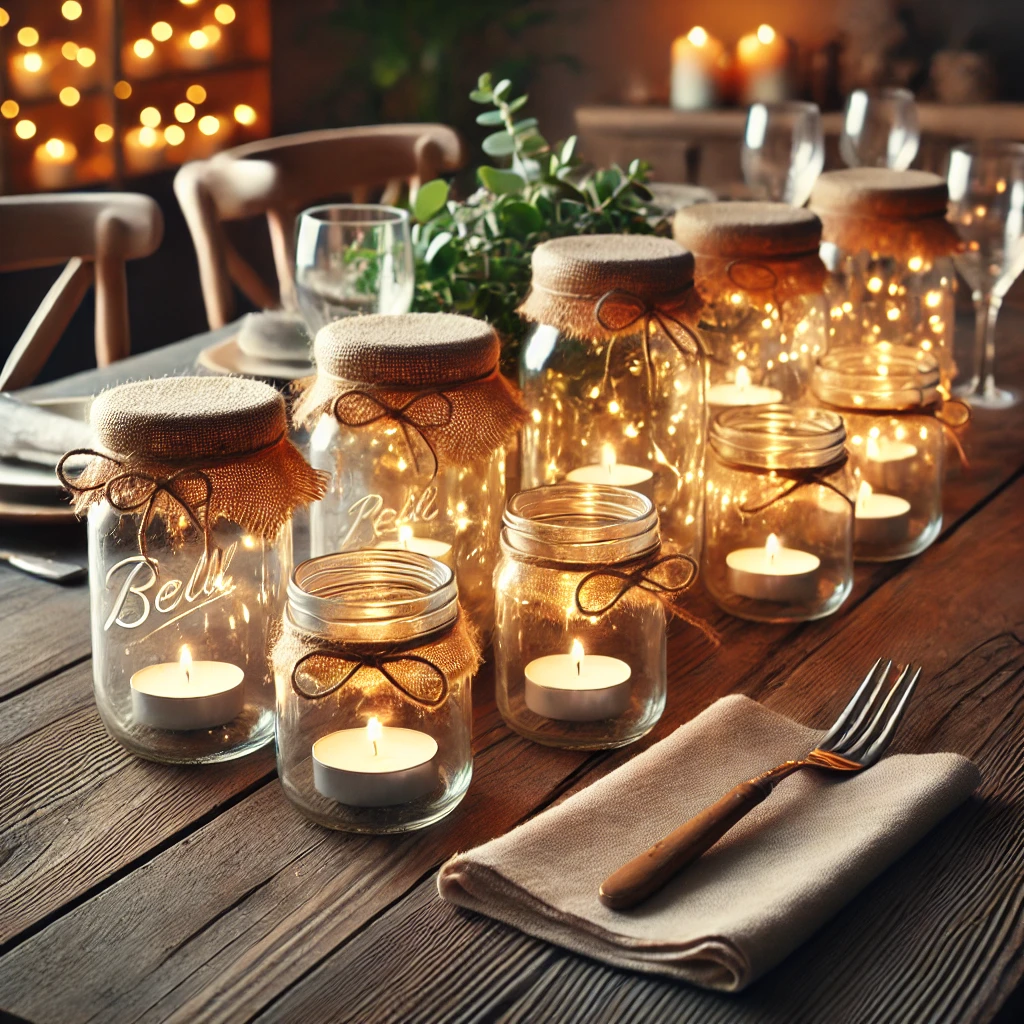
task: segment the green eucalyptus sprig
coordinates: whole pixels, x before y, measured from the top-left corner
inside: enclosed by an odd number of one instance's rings
[[[600,170],[584,164],[576,154],[576,136],[552,147],[541,134],[535,117],[515,118],[527,103],[527,95],[512,97],[512,83],[506,79],[493,85],[491,73],[485,73],[469,98],[490,108],[477,116],[477,123],[498,129],[483,139],[482,148],[489,157],[509,163],[504,167],[484,165],[477,169],[478,190],[462,202],[451,197],[448,183],[439,179],[422,185],[413,205],[416,270],[415,310],[424,311],[455,311],[492,322],[503,341],[503,367],[513,373],[526,326],[515,313],[530,285],[530,260],[533,249],[543,241],[564,235],[618,233],[662,233],[667,229],[645,186],[650,168],[636,159],[624,170],[616,166]]]

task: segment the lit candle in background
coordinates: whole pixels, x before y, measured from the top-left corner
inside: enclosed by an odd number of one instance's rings
[[[725,51],[721,43],[710,35],[701,26],[695,26],[689,33],[674,40],[672,47],[671,88],[671,104],[673,108],[683,110],[704,109],[715,105],[718,99],[720,77],[724,74]]]
[[[767,386],[753,385],[749,371],[745,366],[739,366],[736,372],[735,383],[721,383],[713,385],[708,389],[706,400],[708,405],[725,407],[752,406],[780,403],[784,396],[779,389]]]
[[[441,562],[454,570],[454,565],[452,547],[451,543],[429,538],[415,537],[412,525],[402,523],[398,528],[398,539],[394,541],[382,541],[375,546],[379,549],[392,550],[405,550],[428,556]]]
[[[855,543],[859,546],[888,548],[903,543],[909,535],[911,506],[909,501],[896,495],[876,493],[867,481],[861,481],[855,506]]]
[[[75,183],[75,163],[78,153],[74,144],[58,138],[50,138],[43,144],[36,147],[33,158],[32,171],[33,179],[37,187],[45,189],[56,189],[69,187]]]
[[[135,173],[143,173],[160,168],[163,164],[163,150],[167,144],[162,134],[154,127],[144,125],[128,130],[125,136],[125,157],[129,170]]]
[[[742,36],[737,45],[737,73],[739,78],[740,100],[743,105],[781,102],[789,98],[789,80],[788,71],[789,51],[788,44],[768,24],[761,24],[755,32]]]
[[[193,661],[188,646],[182,646],[179,662],[160,663],[143,668],[133,674],[130,680],[133,719],[136,724],[159,729],[182,731],[214,728],[236,719],[244,709],[244,671],[238,666],[218,661]]]
[[[631,670],[629,665],[620,659],[599,655],[585,655],[583,646],[577,638],[572,644],[570,653],[544,656],[529,662],[525,669],[525,702],[530,711],[549,719],[578,722],[595,721],[616,717],[629,708],[631,693]]]
[[[796,549],[783,547],[778,537],[773,533],[768,536],[764,547],[741,548],[730,552],[726,558],[729,588],[735,593],[751,599],[793,604],[810,602],[816,596],[818,572],[822,563],[816,555]]]
[[[889,491],[905,491],[919,452],[917,447],[910,442],[881,437],[877,427],[873,427],[867,436],[864,448],[866,462],[862,466],[863,475],[873,486]]]
[[[636,491],[653,500],[654,475],[651,470],[618,462],[614,447],[607,443],[601,446],[601,462],[572,470],[566,476],[566,480],[573,483],[598,484],[622,487]]]
[[[317,740],[312,747],[313,777],[316,790],[325,797],[354,807],[385,807],[407,803],[430,794],[438,784],[438,770],[435,760],[439,746],[432,736],[417,730],[383,726],[377,717],[372,716],[365,727],[335,731]]]

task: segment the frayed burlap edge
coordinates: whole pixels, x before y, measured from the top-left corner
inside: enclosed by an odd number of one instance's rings
[[[891,255],[904,261],[918,255],[923,259],[933,259],[951,255],[961,250],[962,244],[953,226],[940,216],[895,220],[836,214],[816,210],[823,223],[823,241],[834,245],[847,252],[855,253],[864,251],[881,255]]]
[[[710,304],[724,301],[728,295],[737,292],[763,299],[774,299],[778,303],[790,298],[822,291],[827,277],[827,270],[818,253],[814,252],[797,257],[779,258],[758,257],[729,259],[720,257],[695,255],[695,278],[696,286],[704,302]]]

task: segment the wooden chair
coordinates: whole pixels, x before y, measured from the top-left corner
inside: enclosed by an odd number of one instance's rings
[[[259,308],[275,308],[292,294],[294,277],[294,224],[299,211],[319,201],[347,195],[354,202],[367,202],[378,192],[382,202],[393,202],[407,183],[413,196],[421,183],[462,166],[464,149],[456,131],[441,124],[400,124],[323,130],[259,141],[221,152],[212,158],[183,165],[173,184],[196,249],[203,295],[210,329],[222,326],[235,318],[235,301],[232,282]],[[228,239],[223,223],[259,215],[266,215],[277,278],[276,287],[265,282]]]
[[[92,283],[96,289],[95,344],[97,363],[101,368],[129,354],[130,344],[125,261],[151,255],[159,246],[163,232],[163,217],[157,204],[148,196],[130,193],[64,193],[0,198],[0,271],[15,271],[67,263],[25,329],[0,372],[0,390],[10,390],[29,385],[42,368]]]

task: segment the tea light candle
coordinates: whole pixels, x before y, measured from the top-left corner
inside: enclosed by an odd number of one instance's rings
[[[572,470],[566,476],[567,481],[577,483],[604,484],[622,487],[636,491],[653,500],[653,472],[645,468],[617,462],[616,454],[613,446],[605,443],[602,447],[601,462]]]
[[[37,187],[45,189],[60,189],[75,184],[75,163],[78,153],[74,144],[58,138],[50,138],[44,144],[40,144],[34,151],[32,167],[32,174]]]
[[[735,383],[719,383],[708,388],[706,399],[708,405],[726,407],[753,406],[780,403],[783,399],[783,393],[777,388],[752,384],[750,374],[745,366],[741,366],[736,370]]]
[[[919,454],[918,448],[910,442],[879,437],[876,432],[867,437],[865,447],[865,455],[867,462],[864,473],[878,485],[890,490],[903,490],[902,480]]]
[[[855,542],[859,545],[881,546],[888,547],[905,541],[909,533],[911,507],[910,502],[899,496],[874,492],[870,484],[864,480],[860,486],[855,506]]]
[[[574,640],[569,654],[548,655],[533,660],[525,667],[525,701],[529,710],[544,717],[562,721],[585,722],[613,718],[623,713],[629,707],[631,691],[631,667],[625,662],[616,658],[599,655],[585,655],[580,640]]]
[[[425,555],[443,563],[454,570],[452,544],[430,538],[415,537],[412,526],[406,524],[398,526],[398,541],[382,541],[375,546],[379,549],[396,550],[404,550]]]
[[[724,50],[722,44],[699,26],[695,26],[686,35],[676,38],[672,45],[671,90],[671,107],[681,110],[698,110],[713,106],[718,98],[718,81],[724,60]]]
[[[728,585],[733,592],[745,597],[758,600],[797,604],[811,601],[815,597],[820,559],[814,554],[791,548],[784,548],[775,534],[770,534],[763,548],[755,547],[734,550],[727,555]]]
[[[782,102],[788,98],[789,88],[787,68],[789,54],[786,42],[768,24],[761,24],[755,32],[742,37],[737,44],[737,68],[741,86],[741,102],[745,104]]]
[[[435,759],[439,749],[436,740],[425,732],[404,728],[383,726],[376,717],[370,717],[366,727],[335,731],[317,740],[312,747],[313,777],[316,790],[325,797],[354,807],[385,807],[407,803],[432,793],[438,782],[438,771]]]
[[[136,724],[161,729],[177,731],[211,729],[231,721],[240,715],[244,708],[243,668],[228,663],[213,661],[193,661],[188,647],[183,645],[179,662],[158,663],[139,670],[131,676],[130,685],[133,718]]]

